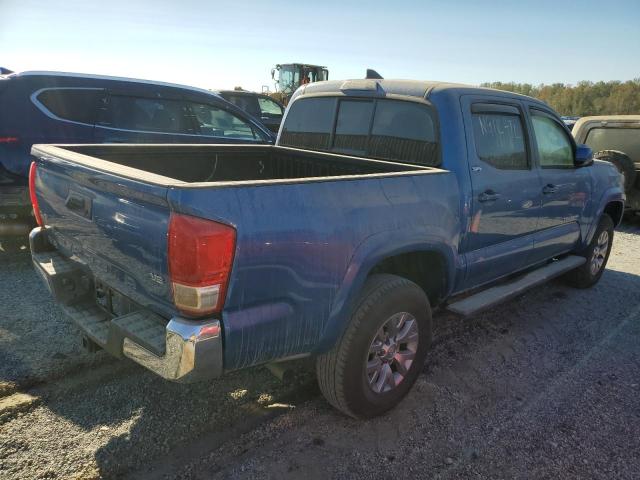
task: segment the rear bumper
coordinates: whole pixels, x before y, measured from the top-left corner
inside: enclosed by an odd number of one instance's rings
[[[70,316],[88,338],[118,358],[128,358],[168,380],[187,383],[219,377],[223,372],[222,328],[219,320],[194,321],[174,316],[169,321],[145,309],[135,310],[120,316],[112,316],[97,305],[92,274],[84,264],[62,256],[47,243],[45,229],[39,227],[32,230],[29,238],[34,266],[63,310]]]

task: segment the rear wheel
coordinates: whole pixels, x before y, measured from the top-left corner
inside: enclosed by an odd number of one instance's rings
[[[316,365],[319,386],[326,399],[335,407],[346,414],[358,418],[375,417],[396,406],[408,392],[422,369],[431,340],[431,312],[428,299],[420,287],[404,278],[387,274],[371,276],[366,283],[346,331],[333,349],[317,358]]]
[[[570,285],[579,288],[588,288],[598,282],[606,266],[612,246],[614,231],[614,225],[613,221],[609,215],[603,213],[595,233],[590,243],[584,251],[579,254],[586,258],[586,262],[578,268],[568,273],[565,278]]]

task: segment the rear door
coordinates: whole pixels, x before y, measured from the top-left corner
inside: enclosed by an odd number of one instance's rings
[[[580,225],[586,203],[591,196],[591,178],[588,169],[574,167],[575,145],[573,138],[561,120],[550,111],[536,104],[529,104],[529,117],[531,125],[532,146],[542,186],[541,191],[542,204],[540,213],[539,230],[535,237],[532,260],[541,261],[570,251],[580,238]]]
[[[502,97],[474,96],[464,96],[462,100],[464,120],[467,133],[468,161],[472,186],[471,220],[464,244],[468,268],[465,286],[476,286],[503,276],[527,266],[529,254],[533,247],[533,240],[537,225],[541,202],[539,177],[532,164],[530,147],[528,143],[523,105],[516,101],[509,101]]]

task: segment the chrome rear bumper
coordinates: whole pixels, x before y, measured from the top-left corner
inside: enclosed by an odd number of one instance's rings
[[[175,316],[168,320],[146,309],[136,310],[121,316],[112,316],[96,304],[93,275],[86,265],[63,256],[46,242],[46,231],[39,227],[31,231],[30,244],[34,266],[63,310],[70,316],[88,338],[99,346],[118,358],[128,358],[168,380],[185,383],[219,377],[223,372],[222,326],[218,319],[195,321]]]

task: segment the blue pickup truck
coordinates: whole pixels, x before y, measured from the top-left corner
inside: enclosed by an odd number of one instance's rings
[[[444,308],[468,316],[559,275],[580,289],[596,284],[603,272],[625,201],[619,174],[611,164],[592,160],[590,148],[576,144],[557,114],[539,100],[506,92],[444,83],[384,80],[316,82],[299,89],[288,106],[276,145],[34,145],[30,179],[32,202],[39,225],[29,235],[34,263],[57,300],[79,326],[88,345],[134,361],[170,380],[185,382],[213,378],[235,369],[313,356],[320,387],[330,404],[353,417],[372,417],[390,409],[401,400],[421,372],[430,343],[433,309]]]

